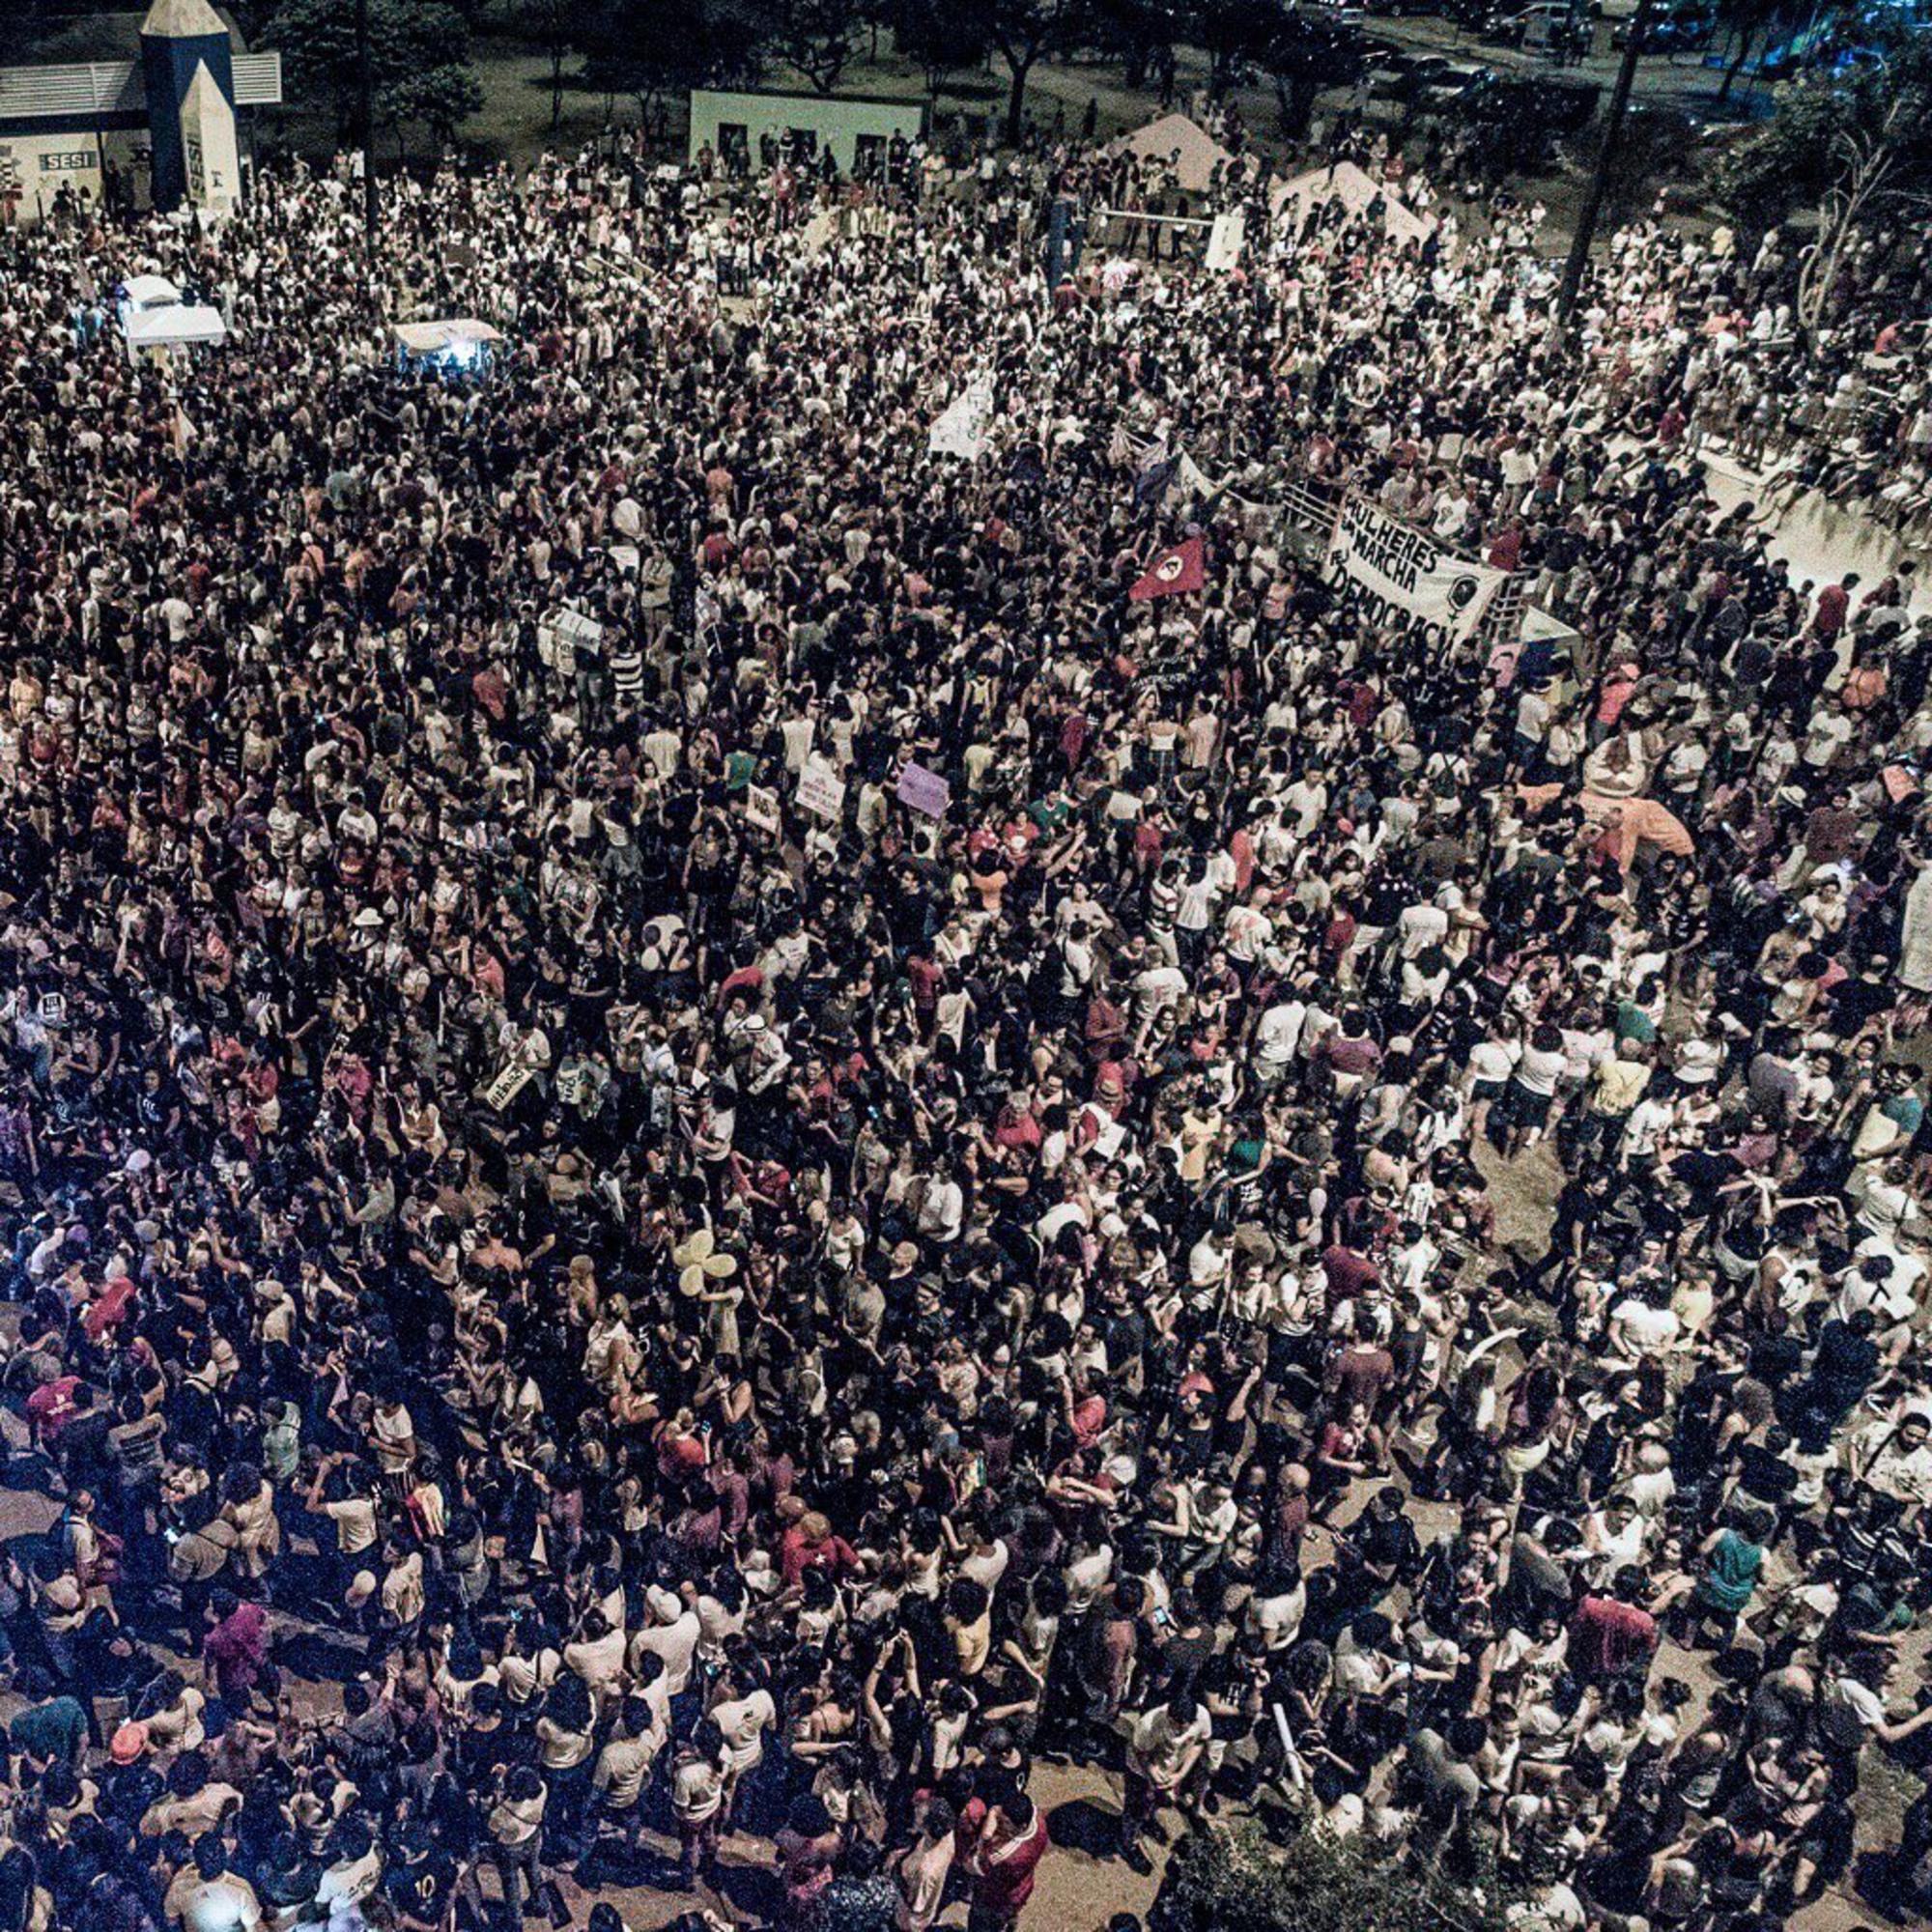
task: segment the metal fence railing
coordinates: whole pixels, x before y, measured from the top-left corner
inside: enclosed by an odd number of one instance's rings
[[[1304,562],[1318,562],[1337,523],[1344,492],[1317,483],[1297,479],[1283,486],[1277,499],[1290,542]],[[1488,650],[1519,641],[1528,606],[1525,576],[1520,571],[1505,578],[1473,636]]]

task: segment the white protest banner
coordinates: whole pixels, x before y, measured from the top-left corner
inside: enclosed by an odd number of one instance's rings
[[[846,786],[831,764],[816,754],[809,756],[799,775],[796,795],[800,807],[835,821],[842,817]]]
[[[1366,497],[1351,494],[1344,502],[1325,559],[1330,581],[1346,578],[1382,605],[1394,618],[1440,626],[1449,637],[1462,641],[1473,634],[1507,573],[1456,555],[1420,530],[1385,513]]]
[[[567,671],[573,668],[577,654],[595,655],[601,651],[604,628],[600,622],[567,607],[560,607],[539,626],[537,642],[540,659],[552,668]]]
[[[1206,500],[1215,494],[1217,487],[1190,455],[1183,451],[1179,457],[1176,480],[1179,492],[1178,501],[1183,506],[1197,500]]]
[[[1236,211],[1215,215],[1211,228],[1205,260],[1206,268],[1211,271],[1224,272],[1233,270],[1238,264],[1244,242],[1245,217],[1241,212]]]
[[[975,459],[986,449],[994,404],[993,384],[989,377],[976,377],[929,427],[928,451]]]
[[[484,1098],[495,1110],[501,1112],[511,1103],[534,1076],[534,1068],[513,1058],[493,1079],[485,1090]]]
[[[781,829],[780,798],[776,790],[767,787],[747,784],[743,796],[744,810],[747,822],[768,833],[777,834]]]
[[[603,637],[603,627],[601,622],[568,607],[561,607],[551,619],[556,630],[580,648],[595,651],[600,648]]]

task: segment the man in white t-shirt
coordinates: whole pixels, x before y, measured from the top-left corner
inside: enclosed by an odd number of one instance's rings
[[[1284,1076],[1296,1056],[1308,1014],[1307,1002],[1292,995],[1278,1000],[1260,1016],[1253,1041],[1255,1074],[1262,1085],[1272,1086]]]
[[[1398,917],[1397,929],[1400,957],[1406,961],[1414,959],[1429,947],[1440,945],[1448,936],[1450,923],[1448,911],[1431,899],[1406,906]]]
[[[1183,1690],[1137,1717],[1128,1739],[1125,1756],[1125,1789],[1122,1825],[1123,1858],[1138,1870],[1148,1862],[1141,1844],[1162,1803],[1172,1803],[1200,1761],[1211,1734],[1211,1719],[1191,1693]]]
[[[655,1621],[637,1632],[629,1645],[628,1665],[634,1676],[638,1673],[640,1657],[647,1653],[657,1656],[664,1664],[663,1684],[667,1698],[675,1698],[686,1690],[701,1632],[698,1612],[671,1592],[656,1586],[645,1591],[646,1605]]]

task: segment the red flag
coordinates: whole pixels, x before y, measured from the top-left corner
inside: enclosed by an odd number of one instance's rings
[[[1130,599],[1140,601],[1170,594],[1199,591],[1205,586],[1204,540],[1197,535],[1161,554],[1129,591]]]

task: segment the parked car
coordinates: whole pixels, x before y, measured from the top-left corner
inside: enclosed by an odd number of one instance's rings
[[[1426,89],[1433,87],[1464,85],[1483,70],[1471,63],[1459,62],[1441,53],[1398,51],[1371,64],[1367,77],[1372,97],[1406,103],[1417,102]]]
[[[1569,0],[1532,0],[1532,4],[1519,8],[1497,11],[1486,21],[1482,30],[1485,37],[1511,44],[1540,44],[1568,23],[1572,11]]]
[[[1581,57],[1590,53],[1595,38],[1595,24],[1590,15],[1569,0],[1534,0],[1532,5],[1513,11],[1495,13],[1484,28],[1486,37],[1513,45],[1552,55]]]
[[[1368,13],[1362,0],[1295,0],[1295,11],[1312,19],[1333,26],[1360,30],[1366,22]]]
[[[1493,75],[1490,68],[1466,62],[1446,61],[1440,71],[1432,77],[1419,83],[1412,98],[1416,108],[1433,113],[1459,111],[1465,101]]]

